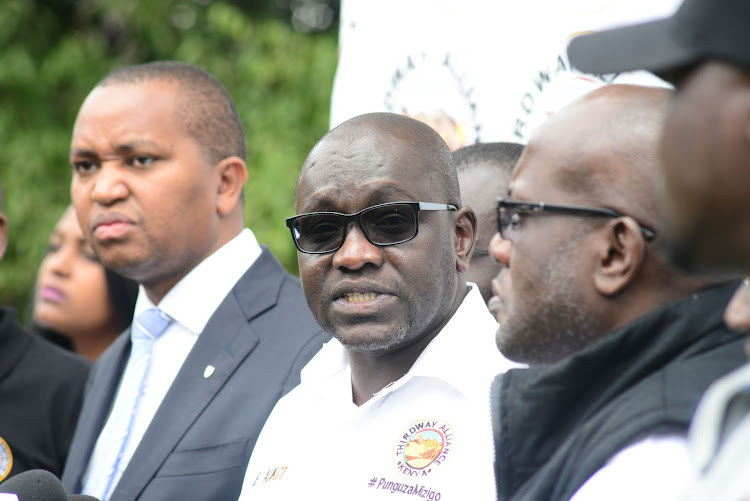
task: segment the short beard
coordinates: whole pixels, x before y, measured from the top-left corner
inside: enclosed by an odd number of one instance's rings
[[[439,262],[434,265],[435,277],[430,279],[430,283],[436,284],[431,294],[420,294],[420,303],[411,305],[408,316],[401,322],[386,336],[377,336],[361,337],[353,342],[343,336],[341,331],[329,321],[319,318],[320,325],[347,349],[354,352],[387,352],[417,341],[430,334],[435,332],[441,324],[446,324],[451,318],[446,318],[451,310],[455,300],[457,276],[455,270],[455,255],[450,251],[453,240],[446,240],[446,250],[442,255]]]
[[[581,278],[576,267],[571,265],[580,249],[580,243],[569,240],[555,252],[555,258],[547,263],[541,274],[541,283],[526,282],[523,286],[533,293],[525,298],[526,304],[521,305],[515,304],[500,327],[501,334],[498,338],[498,345],[503,354],[512,360],[533,365],[544,365],[553,363],[580,350],[604,334],[602,325],[587,311],[585,302],[579,290]]]
[[[355,352],[363,353],[381,351],[389,351],[403,342],[407,337],[409,330],[406,324],[400,324],[393,335],[382,338],[370,338],[362,340],[358,342],[352,342],[348,340],[332,326],[329,326],[325,329],[348,350]]]

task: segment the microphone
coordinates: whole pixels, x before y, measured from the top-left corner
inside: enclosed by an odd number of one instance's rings
[[[23,472],[1,483],[0,484],[0,492],[16,494],[19,501],[67,501],[68,497],[66,492],[62,484],[55,475],[45,470],[37,469]]]
[[[97,498],[86,495],[74,495],[68,496],[62,484],[55,475],[45,470],[35,469],[23,472],[1,483],[0,484],[0,493],[15,494],[15,498],[19,501],[99,501]],[[6,498],[0,495],[0,501]]]

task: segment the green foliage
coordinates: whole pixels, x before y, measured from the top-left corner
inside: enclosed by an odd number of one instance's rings
[[[327,131],[331,88],[337,58],[336,29],[315,36],[295,32],[288,23],[276,18],[259,17],[226,1],[155,0],[136,2],[113,0],[3,0],[0,4],[0,140],[3,156],[0,173],[5,195],[5,212],[9,220],[9,247],[0,267],[0,303],[25,311],[36,270],[51,230],[69,202],[70,169],[68,155],[71,128],[81,102],[100,78],[116,67],[152,60],[169,59],[187,62],[206,69],[223,82],[236,102],[246,130],[250,176],[246,188],[246,222],[291,272],[296,272],[296,252],[282,220],[293,213],[293,189],[298,171],[312,145]]]

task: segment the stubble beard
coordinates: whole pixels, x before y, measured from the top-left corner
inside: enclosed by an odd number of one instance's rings
[[[325,329],[347,349],[356,352],[365,353],[379,351],[388,351],[402,343],[407,337],[410,328],[405,324],[399,324],[391,334],[379,337],[374,336],[364,339],[355,341],[342,334],[342,332],[334,327],[329,327]]]
[[[405,320],[399,323],[385,335],[374,335],[363,338],[362,336],[354,342],[328,320],[321,324],[323,328],[349,350],[357,352],[378,352],[389,351],[410,342],[430,333],[445,319],[442,315],[447,315],[451,308],[454,297],[452,281],[456,280],[454,257],[446,252],[434,268],[439,276],[434,279],[434,287],[435,295],[413,292],[421,300],[419,305],[410,309]],[[419,333],[415,334],[416,329]]]
[[[524,300],[527,304],[512,306],[500,328],[499,347],[505,356],[512,360],[533,365],[545,365],[553,363],[580,350],[598,337],[600,330],[598,323],[587,310],[577,285],[581,280],[576,275],[575,266],[572,266],[574,253],[580,249],[579,244],[568,241],[555,254],[556,258],[548,263],[540,275],[541,279],[537,282],[527,282],[524,287],[532,293],[526,295]]]

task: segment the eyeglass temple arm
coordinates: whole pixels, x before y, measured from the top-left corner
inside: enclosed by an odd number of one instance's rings
[[[639,226],[644,237],[647,242],[653,241],[656,237],[656,233],[636,220],[631,216],[627,216],[616,211],[604,208],[595,208],[572,206],[563,206],[551,204],[547,204],[541,202],[537,205],[525,205],[519,204],[519,207],[534,212],[542,212],[546,209],[553,210],[557,212],[562,212],[586,214],[594,216],[611,217],[629,217],[635,221]]]
[[[569,207],[563,206],[547,205],[542,202],[538,208],[535,209],[538,211],[543,211],[545,206],[551,208],[559,212],[570,212],[587,213],[594,216],[599,215],[605,217],[614,217],[618,218],[623,217],[628,217],[634,220],[639,227],[646,241],[649,242],[653,241],[656,237],[655,232],[647,227],[631,216],[627,216],[616,211],[604,208],[591,208],[571,206]]]
[[[456,206],[451,204],[434,203],[426,202],[419,202],[419,206],[420,210],[432,211],[443,210],[447,210],[454,211],[458,210]]]

